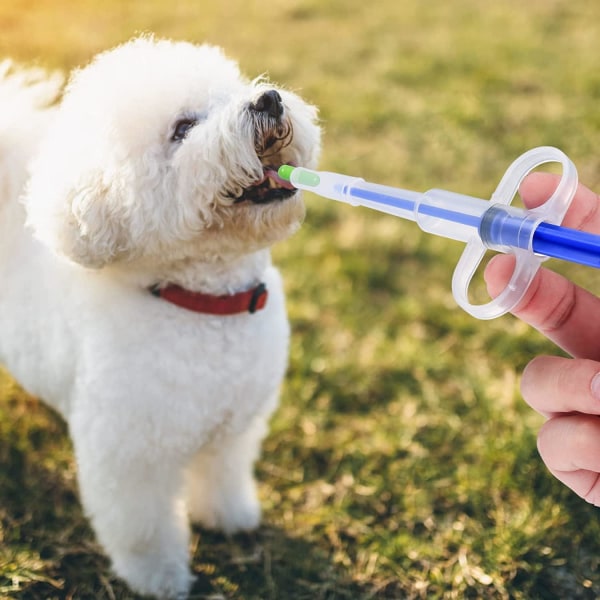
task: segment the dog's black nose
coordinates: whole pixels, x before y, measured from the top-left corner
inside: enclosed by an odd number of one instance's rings
[[[249,106],[253,111],[265,113],[274,118],[278,118],[284,113],[284,108],[281,96],[276,90],[269,90],[260,95],[256,101]]]

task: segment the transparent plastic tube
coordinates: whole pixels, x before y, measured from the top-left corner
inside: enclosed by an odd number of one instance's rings
[[[532,234],[540,220],[529,216],[527,212],[513,207],[498,207],[485,200],[440,189],[433,189],[423,193],[371,183],[359,178],[329,172],[313,171],[298,167],[290,171],[289,180],[295,187],[355,206],[363,206],[408,220],[415,221],[423,231],[458,241],[467,242],[475,235],[481,237],[487,247],[507,253],[512,248],[530,248]]]

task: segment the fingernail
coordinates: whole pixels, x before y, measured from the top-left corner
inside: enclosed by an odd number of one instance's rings
[[[592,378],[590,387],[592,396],[596,399],[600,400],[600,373],[598,373]]]

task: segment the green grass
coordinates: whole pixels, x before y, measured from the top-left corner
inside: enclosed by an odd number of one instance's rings
[[[600,598],[600,525],[599,512],[566,490],[547,473],[536,452],[535,437],[542,420],[519,399],[519,372],[535,354],[557,352],[551,344],[511,316],[483,324],[467,316],[453,304],[449,279],[462,245],[422,234],[415,225],[307,196],[308,218],[300,233],[274,251],[285,276],[293,335],[289,373],[258,471],[265,514],[264,524],[257,534],[230,539],[200,530],[194,531],[193,566],[199,577],[193,598],[277,599],[456,598],[533,599]],[[322,167],[365,177],[369,180],[422,190],[438,187],[488,197],[509,163],[530,146],[553,144],[570,154],[586,184],[600,190],[600,72],[596,64],[600,46],[600,4],[587,0],[476,1],[356,0],[193,1],[1,0],[0,7],[0,54],[65,70],[139,31],[222,44],[250,76],[264,71],[319,106],[325,133]],[[111,574],[78,505],[75,467],[65,425],[37,401],[26,396],[6,375],[0,375],[0,597],[23,599],[133,598]],[[596,272],[556,265],[592,290],[600,291]]]

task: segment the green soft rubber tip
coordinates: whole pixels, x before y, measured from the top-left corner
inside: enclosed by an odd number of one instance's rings
[[[288,165],[281,165],[278,170],[278,174],[283,180],[290,181],[291,174],[293,171],[295,167]]]

